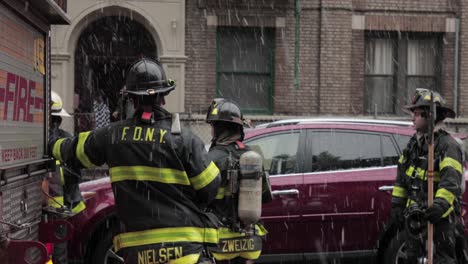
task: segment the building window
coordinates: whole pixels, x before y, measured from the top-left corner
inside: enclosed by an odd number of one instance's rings
[[[389,33],[373,33],[367,34],[365,51],[366,55],[365,74],[365,111],[368,113],[389,114],[402,115],[401,107],[408,103],[416,88],[426,88],[440,91],[441,59],[441,50],[440,37],[436,35],[416,34],[405,34],[393,35]]]
[[[255,28],[217,27],[217,96],[235,100],[245,113],[270,114],[273,112],[272,105],[274,74],[274,30],[266,28]]]

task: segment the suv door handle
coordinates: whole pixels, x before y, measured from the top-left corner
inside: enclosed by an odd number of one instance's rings
[[[380,191],[386,192],[384,191],[390,191],[394,189],[394,186],[389,186],[383,185],[385,186],[381,186],[377,189]]]
[[[285,195],[297,195],[299,194],[299,190],[295,189],[291,189],[287,190],[278,190],[272,191],[272,195],[274,196]]]

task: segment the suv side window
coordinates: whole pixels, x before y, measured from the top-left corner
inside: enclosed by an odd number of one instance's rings
[[[326,131],[312,131],[308,147],[311,149],[312,166],[311,170],[315,172],[320,171],[341,170],[345,169],[364,168],[395,164],[398,159],[398,155],[394,145],[390,137],[385,135],[361,133],[348,131],[343,131],[330,130]]]
[[[258,152],[263,157],[265,170],[269,171],[270,175],[297,173],[298,169],[297,155],[299,146],[300,133],[298,131],[293,133],[286,133],[270,135],[256,139],[250,140],[247,143],[253,150]]]
[[[398,145],[400,150],[400,152],[404,152],[403,151],[406,147],[408,143],[411,138],[411,136],[402,135],[394,134],[394,138]]]
[[[399,155],[396,148],[390,136],[386,135],[381,135],[382,148],[383,166],[397,165],[399,157]]]

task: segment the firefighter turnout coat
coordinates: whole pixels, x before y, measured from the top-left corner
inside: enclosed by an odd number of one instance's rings
[[[462,162],[463,156],[461,147],[452,136],[445,131],[441,129],[434,133],[434,191],[435,195],[434,199],[434,203],[439,203],[446,210],[442,218],[449,216],[454,210],[457,204],[458,199],[461,194],[461,184],[463,172]],[[418,138],[415,134],[410,140],[407,146],[399,160],[398,167],[398,172],[392,195],[392,203],[407,206],[417,201],[420,205],[426,205],[427,201],[427,175],[426,171],[428,166],[427,158],[428,148],[427,140],[424,138],[419,139],[421,143],[418,143]]]
[[[79,183],[81,178],[79,169],[74,168],[71,164],[63,165],[59,160],[55,160],[55,172],[49,180],[49,193],[51,196],[48,201],[48,205],[55,208],[63,209],[65,206],[71,213],[76,214],[84,210],[86,206],[85,205],[79,189]],[[60,138],[71,137],[71,134],[61,129],[56,129],[58,130],[53,132]]]
[[[62,161],[78,159],[84,167],[91,168],[107,163],[110,169],[110,177],[114,194],[117,213],[124,225],[125,231],[114,238],[114,249],[123,255],[126,262],[132,264],[167,263],[196,263],[205,245],[218,243],[218,234],[215,223],[203,209],[215,198],[220,182],[219,171],[215,164],[207,159],[207,154],[202,141],[186,129],[179,134],[172,132],[171,114],[159,106],[153,108],[154,125],[141,122],[137,114],[134,118],[120,121],[95,131],[82,133],[72,138],[59,139],[53,142],[53,156]]]
[[[462,149],[458,142],[450,135],[446,131],[439,129],[434,134],[434,205],[439,208],[441,217],[434,222],[434,241],[435,247],[434,264],[456,264],[456,258],[455,247],[456,235],[455,231],[457,223],[454,216],[460,212],[459,199],[462,193],[461,188],[463,169],[462,165],[463,159]],[[406,208],[406,215],[409,215],[414,208],[427,208],[427,175],[428,161],[427,159],[428,147],[426,135],[420,136],[415,135],[410,140],[407,146],[399,160],[397,179],[395,183],[392,195],[392,203],[402,208]],[[407,257],[415,261],[415,259],[423,254],[424,244],[422,240],[424,236],[420,234],[414,234],[407,223],[406,230],[408,236],[406,240],[407,250]]]
[[[221,221],[223,225],[219,230],[219,237],[220,241],[217,247],[211,247],[210,250],[217,261],[232,260],[237,258],[248,259],[258,259],[261,253],[263,237],[267,234],[267,230],[259,222],[255,226],[255,235],[249,236],[242,232],[233,228],[239,221],[237,217],[238,203],[238,193],[233,194],[233,187],[230,183],[229,174],[230,170],[237,172],[238,180],[233,184],[238,186],[238,181],[240,176],[239,167],[239,160],[241,155],[251,149],[239,141],[226,145],[212,145],[209,152],[209,158],[214,161],[220,170],[222,181],[221,186],[218,190],[215,201],[210,205],[209,210],[213,212]],[[270,188],[266,186],[265,173],[262,182],[263,193]]]

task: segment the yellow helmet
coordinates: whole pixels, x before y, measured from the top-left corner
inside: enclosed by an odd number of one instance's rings
[[[51,94],[51,100],[52,104],[51,109],[51,115],[57,116],[61,116],[70,117],[70,116],[63,107],[63,102],[61,98],[56,92],[52,91]]]

